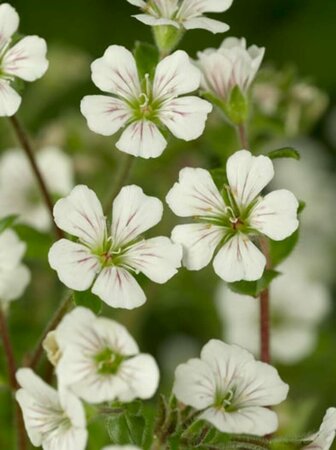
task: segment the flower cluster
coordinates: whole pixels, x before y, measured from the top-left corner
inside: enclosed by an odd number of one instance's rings
[[[172,231],[172,241],[182,244],[184,251],[183,263],[190,270],[199,270],[209,264],[217,248],[219,249],[213,261],[214,270],[219,277],[228,282],[243,280],[251,281],[261,279],[266,263],[266,258],[251,239],[257,240],[260,236],[265,235],[274,240],[280,241],[291,235],[298,228],[297,212],[298,202],[292,193],[284,189],[272,192],[263,197],[259,196],[260,192],[273,179],[274,173],[272,161],[266,156],[254,156],[246,150],[240,150],[229,158],[227,164],[227,173],[228,185],[221,193],[217,188],[209,172],[200,168],[185,168],[181,170],[179,180],[168,193],[166,200],[173,212],[180,217],[193,217],[198,223],[178,225]]]
[[[46,58],[46,53],[47,49],[45,40],[37,36],[29,36],[25,37],[13,45],[14,36],[19,26],[19,17],[15,9],[7,3],[0,4],[0,110],[0,116],[11,116],[16,113],[21,103],[21,97],[11,86],[15,79],[18,78],[30,82],[42,77],[48,68],[48,62]]]

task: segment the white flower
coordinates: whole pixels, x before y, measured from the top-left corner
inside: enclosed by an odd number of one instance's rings
[[[279,270],[283,275],[275,279],[272,284],[271,321],[271,346],[273,359],[286,364],[293,364],[304,358],[315,349],[317,338],[317,327],[326,316],[331,306],[329,292],[325,285],[318,281],[312,279],[298,263],[294,255],[288,262],[279,266]],[[218,298],[218,308],[225,325],[225,337],[228,342],[238,344],[257,355],[260,347],[259,336],[259,302],[254,298],[237,294],[231,291],[223,284],[219,287]]]
[[[16,398],[22,410],[26,429],[32,443],[36,448],[41,446],[45,450],[53,450],[70,449],[83,450],[86,448],[87,438],[86,423],[84,409],[80,401],[69,391],[62,389],[58,392],[42,380],[31,369],[25,368],[17,371],[17,378],[18,382],[21,387],[16,394]]]
[[[202,71],[202,80],[201,85],[204,90],[210,92],[225,102],[229,99],[230,93],[235,86],[239,87],[242,93],[246,94],[251,84],[254,79],[262,61],[265,50],[254,45],[248,48],[246,46],[246,42],[245,38],[239,39],[231,37],[224,40],[219,49],[209,49],[198,53],[198,65]]]
[[[145,24],[152,26],[161,26],[169,25],[179,29],[183,29],[187,30],[194,29],[204,29],[214,33],[223,33],[229,29],[228,25],[219,21],[205,17],[203,14],[209,12],[215,12],[219,13],[228,10],[231,6],[234,0],[148,0],[147,2],[143,0],[126,0],[131,4],[139,7],[144,13],[132,16]]]
[[[282,240],[291,235],[298,227],[297,213],[298,203],[293,194],[286,190],[273,191],[264,197],[259,196],[260,191],[270,182],[274,174],[272,161],[266,156],[254,156],[246,150],[240,150],[230,157],[227,163],[227,175],[229,186],[224,199],[213,181],[209,172],[199,168],[185,168],[181,170],[179,180],[169,192],[166,198],[168,204],[175,214],[181,217],[193,217],[197,223],[176,226],[172,233],[172,240],[184,246],[184,265],[190,270],[199,270],[209,264],[217,248],[219,248],[213,262],[214,269],[217,275],[227,282],[243,280],[257,280],[262,276],[266,262],[265,257],[248,236],[257,238],[261,233],[274,240]]]
[[[58,201],[54,208],[54,219],[59,228],[77,237],[79,242],[61,239],[52,246],[49,253],[49,262],[52,268],[56,270],[61,281],[70,288],[79,291],[84,291],[92,287],[92,291],[110,306],[132,309],[141,305],[146,301],[146,296],[131,273],[142,273],[156,283],[165,283],[176,273],[181,261],[182,248],[166,237],[157,237],[146,240],[141,238],[141,234],[161,221],[163,209],[162,203],[156,198],[145,195],[140,187],[134,185],[123,187],[113,203],[113,209],[111,230],[108,236],[106,221],[101,205],[95,193],[86,186],[80,185],[74,188],[68,197]]]
[[[167,143],[159,128],[165,127],[178,138],[188,141],[198,138],[203,132],[207,115],[213,109],[210,103],[195,96],[187,96],[183,95],[199,89],[201,73],[191,62],[187,54],[183,51],[177,51],[159,62],[152,82],[147,74],[145,80],[140,80],[135,59],[130,51],[121,46],[111,45],[105,52],[103,57],[94,61],[91,67],[93,81],[98,88],[112,96],[101,95],[85,96],[81,103],[81,112],[86,118],[90,129],[95,132],[107,136],[115,134],[121,127],[126,127],[116,145],[118,149],[129,154],[146,158],[154,158],[160,156],[166,147]]]
[[[278,423],[276,414],[266,407],[278,404],[287,397],[288,387],[280,378],[276,369],[269,365],[255,360],[249,352],[237,346],[230,346],[218,340],[212,340],[202,348],[200,359],[192,358],[187,363],[177,366],[173,391],[177,399],[201,412],[198,417],[209,422],[222,432],[233,433],[242,433],[258,435],[265,435],[273,432],[277,429]]]
[[[50,229],[51,225],[50,214],[43,201],[35,178],[28,161],[22,150],[18,149],[12,149],[5,152],[0,160],[0,218],[13,214],[19,215],[19,220],[24,223],[34,227],[41,231],[46,231]],[[67,155],[57,148],[51,147],[47,147],[36,153],[36,161],[39,168],[49,190],[53,195],[63,196],[68,194],[73,186],[73,169],[71,160]]]
[[[125,327],[112,320],[104,318],[97,318],[90,310],[79,307],[66,316],[56,330],[56,339],[62,354],[56,369],[59,381],[63,385],[67,386],[77,395],[89,403],[100,403],[106,401],[118,400],[128,402],[137,398],[146,399],[153,396],[158,386],[159,378],[159,370],[153,357],[147,354],[139,353],[139,349],[135,341],[129,334]]]
[[[20,297],[23,293],[30,281],[30,272],[26,266],[21,263],[21,261],[26,249],[26,245],[24,242],[20,241],[15,232],[9,229],[5,229],[0,235],[0,303],[2,302],[7,303]]]
[[[0,109],[0,116],[11,116],[16,113],[21,103],[21,96],[11,87],[11,83],[17,78],[30,82],[42,77],[48,68],[48,62],[46,58],[46,54],[47,48],[45,40],[37,36],[27,36],[12,45],[12,39],[18,28],[19,24],[19,17],[15,9],[7,3],[0,4]]]
[[[312,442],[303,448],[306,450],[329,450],[335,437],[336,427],[336,408],[328,408],[324,417],[321,425],[319,431],[315,434],[307,438],[308,440],[312,440]]]

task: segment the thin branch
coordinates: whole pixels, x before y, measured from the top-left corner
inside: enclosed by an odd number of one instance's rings
[[[51,220],[53,224],[57,238],[65,237],[63,231],[58,228],[54,221],[53,212],[53,202],[47,186],[42,174],[37,164],[32,146],[29,139],[27,134],[22,125],[16,116],[11,116],[9,120],[18,139],[29,161],[32,170],[36,178],[40,191],[50,215]]]
[[[134,156],[127,154],[125,157],[123,166],[121,169],[120,174],[117,178],[115,183],[113,186],[112,193],[109,195],[104,208],[105,211],[110,209],[113,202],[113,201],[118,194],[120,190],[127,181],[129,177],[135,158]]]

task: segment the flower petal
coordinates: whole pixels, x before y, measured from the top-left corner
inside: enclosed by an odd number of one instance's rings
[[[143,0],[127,0],[128,2],[129,3],[135,6],[137,6],[141,8],[146,8],[147,5],[145,1]]]
[[[126,360],[122,365],[118,374],[125,382],[127,389],[123,392],[120,393],[118,397],[121,402],[128,402],[134,400],[135,398],[146,399],[151,398],[155,393],[158,387],[160,374],[158,366],[154,358],[148,354],[140,354]]]
[[[81,108],[81,112],[87,120],[87,123],[90,130],[105,136],[110,136],[117,132],[131,117],[131,112],[126,102],[120,100],[112,97],[97,95],[90,96],[86,96],[82,99],[80,107]]]
[[[8,270],[0,270],[0,299],[5,302],[14,300],[22,296],[23,293],[29,283],[31,279],[31,274],[27,267],[21,264],[16,267],[12,269]]]
[[[215,258],[213,264],[216,274],[225,281],[229,282],[233,282],[242,280],[251,281],[257,280],[261,278],[266,264],[266,260],[264,255],[260,251],[249,239],[248,237],[240,234],[236,234],[220,249]]]
[[[68,196],[62,199],[58,200],[54,207],[54,215],[55,221],[58,227],[70,234],[77,237],[91,248],[100,247],[103,243],[106,236],[106,221],[101,204],[94,191],[83,185],[77,185]]]
[[[186,167],[179,172],[179,180],[167,194],[166,199],[169,206],[175,214],[181,217],[201,216],[217,217],[226,214],[224,201],[219,192],[209,172],[200,168],[192,168]]]
[[[123,262],[134,269],[143,273],[150,279],[155,282],[161,284],[165,283],[177,273],[177,268],[181,267],[182,250],[181,246],[172,242],[168,237],[158,237],[141,241],[130,247],[123,255]]]
[[[74,174],[73,161],[71,157],[56,147],[48,146],[40,150],[37,155],[37,163],[46,181],[46,183],[51,192],[60,195],[68,195],[74,184]]]
[[[150,158],[156,158],[162,154],[167,145],[168,144],[156,125],[152,122],[147,120],[141,120],[134,122],[127,127],[116,144],[117,149],[129,154],[147,159]]]
[[[201,74],[198,68],[192,64],[188,55],[186,52],[179,50],[165,58],[158,64],[155,73],[153,88],[153,95],[154,99],[162,99],[171,98],[194,91],[199,87],[201,79]]]
[[[230,29],[229,25],[220,21],[201,16],[200,17],[196,17],[184,20],[183,24],[185,29],[189,30],[194,29],[203,29],[211,32],[215,34],[218,33],[224,33]]]
[[[96,256],[94,256],[86,246],[64,239],[58,241],[50,248],[48,256],[50,266],[56,271],[61,282],[71,289],[79,291],[85,291],[91,286],[96,275],[100,269],[100,264]]]
[[[314,450],[318,449],[325,450],[329,450],[335,437],[336,427],[336,408],[330,407],[332,408],[328,408],[324,417],[321,425],[319,431],[312,436],[308,436],[307,440],[313,439],[311,443],[304,447],[304,450]]]
[[[27,36],[20,41],[6,52],[2,64],[2,68],[6,74],[13,75],[27,81],[33,81],[42,77],[48,69],[49,62],[46,58],[47,46],[45,40],[37,36]]]
[[[157,18],[152,16],[148,14],[139,14],[131,16],[142,22],[147,25],[152,26],[172,26],[179,29],[180,28],[179,24],[175,21],[170,19],[164,18]]]
[[[200,14],[204,12],[223,12],[230,8],[232,4],[233,0],[183,0],[182,3],[179,14],[186,18],[192,16]]]
[[[9,229],[5,229],[0,235],[0,272],[4,270],[14,269],[20,262],[26,250],[26,246],[25,242],[21,241],[13,230]]]
[[[133,276],[126,270],[120,267],[109,267],[102,270],[94,284],[92,290],[92,292],[98,296],[107,304],[112,307],[117,308],[133,309],[140,306],[146,302],[146,296]]]
[[[0,4],[0,48],[3,47],[17,30],[19,25],[19,16],[16,10],[12,6],[7,3]]]
[[[274,170],[272,162],[270,158],[261,155],[256,157],[246,150],[241,150],[232,155],[228,160],[227,165],[227,175],[229,183],[239,205],[242,207],[248,206],[250,202],[254,200],[264,187],[270,182],[274,175]]]
[[[285,239],[289,236],[298,228],[299,224],[297,217],[297,211],[299,204],[295,196],[289,190],[281,190],[274,191],[268,194],[254,207],[249,216],[249,224],[254,228],[263,233],[272,239],[277,241]]]
[[[112,45],[107,48],[103,56],[93,62],[91,66],[92,74],[92,79],[96,86],[103,91],[118,95],[127,99],[138,98],[141,92],[140,83],[137,69],[136,62],[131,52],[122,46],[116,45]]]
[[[209,408],[201,414],[200,418],[206,420],[216,427],[220,431],[225,433],[246,434],[252,434],[258,436],[263,436],[274,432],[278,427],[278,421],[276,413],[266,408],[258,407],[244,408],[238,411],[227,412],[223,409],[213,408]]]
[[[0,117],[8,117],[12,116],[16,113],[20,106],[22,99],[20,95],[10,86],[9,82],[4,80],[0,80]]]
[[[160,121],[166,125],[173,135],[186,141],[197,139],[203,133],[207,116],[212,110],[212,105],[208,102],[197,97],[189,96],[179,98],[170,100],[164,103],[160,109],[159,114]]]
[[[223,237],[225,230],[221,227],[209,224],[196,224],[177,225],[172,232],[172,240],[177,243],[181,244],[183,248],[183,265],[189,269],[187,270],[199,270],[208,265],[212,258],[217,246]]]
[[[163,210],[163,206],[161,201],[155,197],[147,196],[139,186],[134,185],[130,185],[122,188],[120,192],[114,200],[113,205],[111,233],[114,246],[121,246],[132,241],[145,231],[151,228],[161,221]]]

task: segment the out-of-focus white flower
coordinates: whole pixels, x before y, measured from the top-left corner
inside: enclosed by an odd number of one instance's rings
[[[13,36],[17,31],[19,24],[19,17],[15,9],[7,3],[0,4],[0,28],[1,32],[0,37],[0,116],[11,116],[16,113],[21,103],[21,96],[11,87],[11,83],[17,78],[30,82],[42,77],[48,68],[48,62],[46,58],[47,46],[45,40],[37,36],[27,36],[12,45]]]
[[[126,0],[131,4],[139,7],[144,13],[132,16],[145,24],[152,26],[162,26],[169,25],[179,29],[183,29],[187,30],[194,29],[204,29],[214,33],[223,33],[229,29],[228,25],[217,20],[207,18],[203,14],[209,12],[221,13],[227,10],[231,7],[233,0],[148,0],[147,2],[143,0]]]
[[[30,281],[30,272],[26,266],[21,263],[21,261],[26,249],[26,245],[24,242],[20,241],[15,232],[9,229],[5,229],[0,235],[0,303],[7,303],[20,297],[23,293]]]
[[[21,387],[16,394],[16,398],[22,410],[26,430],[33,445],[37,447],[41,446],[44,450],[67,449],[83,450],[86,448],[87,438],[86,422],[84,409],[80,401],[69,391],[62,389],[58,392],[42,380],[31,369],[25,368],[17,371],[17,378],[18,382]]]
[[[15,214],[19,215],[20,221],[42,231],[47,231],[51,226],[50,214],[42,198],[35,178],[28,161],[22,150],[18,149],[12,149],[5,152],[0,160],[0,217],[4,217],[8,215]],[[47,186],[50,192],[55,195],[62,196],[67,195],[73,187],[73,169],[71,160],[67,155],[57,148],[51,147],[47,147],[36,153],[36,161]]]
[[[324,417],[321,425],[319,431],[315,434],[307,438],[308,440],[312,440],[312,442],[303,448],[306,450],[329,450],[335,437],[336,429],[336,408],[332,407],[328,408]]]
[[[198,138],[203,132],[207,115],[213,109],[210,103],[195,96],[187,96],[183,95],[199,89],[201,73],[191,62],[186,52],[178,51],[160,61],[156,68],[153,81],[147,74],[144,80],[140,80],[135,59],[130,51],[121,46],[111,45],[105,52],[103,57],[94,61],[91,67],[92,71],[92,79],[96,86],[103,91],[112,94],[112,96],[101,95],[85,96],[81,103],[81,112],[86,118],[90,129],[95,132],[107,136],[113,135],[122,128],[126,127],[116,145],[119,150],[132,155],[147,158],[154,158],[160,156],[168,144],[159,129],[166,127],[177,138],[189,141]]]
[[[61,351],[58,344],[56,336],[56,331],[54,330],[50,332],[49,332],[44,340],[42,344],[45,351],[48,359],[54,367],[55,366],[56,366],[61,356]]]
[[[166,282],[175,274],[181,263],[182,251],[180,245],[172,243],[168,237],[158,237],[145,240],[141,238],[142,233],[151,228],[161,220],[163,207],[159,199],[145,195],[140,187],[133,185],[123,187],[113,202],[112,221],[111,230],[109,234],[101,204],[95,193],[86,186],[78,185],[72,191],[69,196],[58,201],[54,208],[54,219],[59,228],[77,237],[80,242],[74,242],[67,239],[61,239],[52,246],[49,252],[49,262],[52,268],[56,270],[61,281],[70,288],[79,291],[84,291],[92,287],[92,291],[110,306],[131,309],[142,305],[146,300],[145,295],[132,274],[141,272],[153,281],[162,284]]]
[[[281,402],[287,397],[288,387],[280,378],[276,369],[269,365],[255,360],[249,352],[237,346],[230,346],[218,340],[212,340],[202,348],[200,359],[190,359],[187,363],[177,366],[173,391],[178,400],[200,411],[199,418],[206,420],[216,427],[219,431],[230,433],[244,433],[258,435],[264,435],[274,432],[278,426],[277,415],[267,407]]]
[[[139,349],[135,341],[129,334],[125,327],[112,320],[104,318],[98,318],[88,309],[79,307],[66,316],[56,330],[56,339],[61,351],[61,357],[56,368],[59,381],[62,385],[68,386],[79,397],[90,403],[100,403],[106,401],[118,400],[128,402],[138,398],[146,399],[153,396],[158,386],[159,378],[159,372],[157,364],[151,355],[139,353]]]
[[[231,37],[224,40],[219,49],[213,49],[211,48],[197,54],[198,58],[198,65],[202,71],[202,78],[201,87],[206,91],[211,93],[224,102],[228,101],[231,93],[232,89],[238,86],[242,93],[246,94],[251,84],[254,79],[262,61],[265,52],[265,48],[260,48],[254,45],[247,48],[245,38],[240,39]]]
[[[324,319],[330,308],[330,295],[325,285],[311,278],[294,256],[278,269],[284,274],[273,281],[272,286],[271,317],[271,341],[272,357],[277,361],[288,364],[294,364],[312,352],[316,344],[318,324]],[[259,302],[254,298],[237,294],[231,291],[223,284],[219,288],[217,299],[218,308],[225,325],[225,339],[231,343],[238,344],[257,355],[260,347],[259,336]]]
[[[193,217],[199,223],[179,225],[172,230],[172,241],[182,244],[184,251],[184,265],[190,270],[199,270],[209,264],[217,248],[219,248],[213,262],[214,269],[217,275],[227,282],[243,280],[256,280],[262,277],[266,262],[265,257],[248,236],[257,237],[264,234],[274,240],[280,241],[291,235],[298,227],[297,212],[298,202],[292,193],[284,189],[271,192],[264,197],[258,195],[274,176],[273,162],[267,157],[263,156],[256,157],[246,150],[240,150],[230,157],[227,163],[227,175],[229,186],[224,199],[214,183],[209,172],[199,168],[185,168],[181,170],[179,180],[169,192],[166,198],[168,204],[175,214],[181,217]]]

